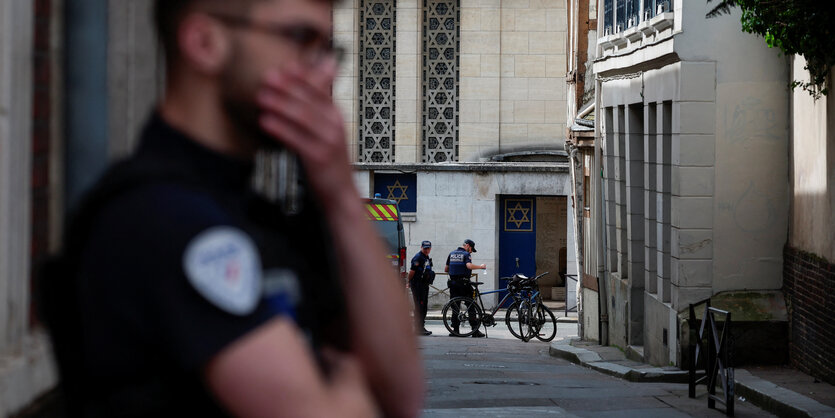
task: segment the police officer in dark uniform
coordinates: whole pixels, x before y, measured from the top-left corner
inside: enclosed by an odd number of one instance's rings
[[[474,240],[466,239],[463,245],[450,253],[447,259],[445,270],[449,275],[448,286],[451,298],[458,297],[472,297],[473,291],[470,281],[470,277],[473,269],[485,269],[487,264],[476,265],[472,264],[471,253],[476,252]],[[453,328],[457,331],[459,328],[459,321],[455,314],[452,318]],[[475,338],[483,337],[486,335],[477,330],[471,335]],[[475,328],[477,324],[474,318],[470,317],[470,324]],[[456,336],[453,332],[449,336]]]
[[[352,179],[340,112],[329,95],[337,64],[331,53],[331,3],[305,0],[157,0],[155,16],[167,60],[167,83],[164,98],[143,130],[136,154],[108,170],[69,223],[63,255],[48,266],[41,283],[41,305],[53,339],[69,416],[335,416],[415,416],[422,402],[422,373],[405,299],[395,281],[379,280],[391,272],[383,259],[384,248],[372,225],[364,220],[364,210]],[[305,193],[300,212],[289,214],[251,188],[256,151],[280,147],[297,156],[303,168]]]
[[[426,240],[421,242],[421,250],[412,258],[410,270],[408,278],[410,287],[414,302],[414,313],[415,329],[420,335],[427,336],[432,335],[431,331],[426,330],[425,325],[425,319],[427,314],[428,294],[430,282],[430,277],[434,277],[432,270],[432,260],[429,256],[432,246],[430,241]]]

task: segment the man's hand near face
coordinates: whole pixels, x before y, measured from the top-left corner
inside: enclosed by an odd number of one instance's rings
[[[289,149],[297,154],[305,167],[308,181],[323,205],[333,204],[333,200],[358,198],[352,179],[344,133],[344,124],[340,111],[333,102],[330,91],[336,72],[337,62],[332,58],[327,58],[313,67],[305,69],[297,63],[290,64],[285,71],[274,71],[266,74],[258,100],[264,111],[261,117],[262,128]]]
[[[292,63],[283,72],[271,72],[265,75],[257,100],[263,111],[260,120],[262,128],[278,142],[297,154],[303,166],[314,195],[322,205],[340,262],[340,271],[346,296],[354,354],[358,359],[384,414],[388,416],[415,416],[419,410],[423,399],[423,380],[416,339],[412,331],[405,295],[384,258],[384,244],[367,219],[354,183],[345,140],[343,117],[331,97],[331,88],[337,69],[336,60],[330,58],[308,68]]]

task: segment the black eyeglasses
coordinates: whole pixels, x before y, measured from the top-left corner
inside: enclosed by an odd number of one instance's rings
[[[330,35],[323,35],[321,31],[312,26],[303,24],[286,24],[258,22],[242,16],[211,13],[210,16],[229,26],[253,30],[286,40],[296,46],[306,62],[313,64],[317,63],[326,58],[331,57],[336,59],[337,63],[342,60],[344,49],[334,46]]]

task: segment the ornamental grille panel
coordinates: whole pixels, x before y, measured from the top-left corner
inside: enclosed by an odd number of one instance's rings
[[[458,107],[459,85],[459,2],[455,0],[424,0],[422,51],[422,94],[423,162],[433,163],[458,160],[458,122],[459,114]]]
[[[360,41],[359,66],[361,73],[359,84],[360,105],[359,110],[359,161],[364,162],[393,162],[395,150],[394,138],[395,134],[395,0],[362,0],[360,10]]]

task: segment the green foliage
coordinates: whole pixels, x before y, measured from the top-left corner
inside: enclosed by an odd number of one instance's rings
[[[807,63],[805,69],[810,72],[810,82],[792,81],[791,87],[801,87],[816,98],[827,94],[831,85],[831,69],[835,64],[835,43],[833,31],[835,27],[833,8],[829,0],[718,0],[719,3],[706,15],[710,18],[730,13],[732,8],[737,7],[742,11],[741,23],[743,31],[760,35],[764,38],[768,46],[779,48],[786,54],[796,54],[804,56]],[[717,0],[706,0],[710,3]]]

